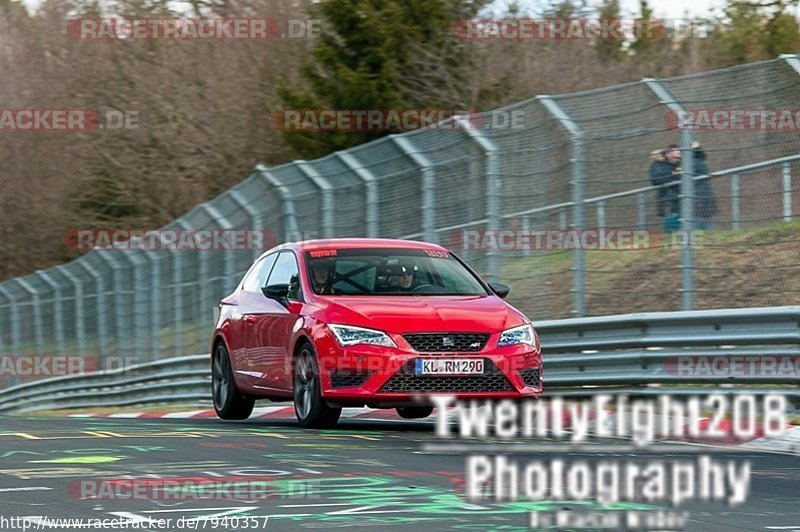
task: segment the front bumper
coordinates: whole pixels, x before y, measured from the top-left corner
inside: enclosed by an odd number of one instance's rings
[[[398,348],[363,345],[342,348],[331,338],[318,338],[317,353],[320,368],[323,397],[331,403],[347,406],[365,405],[376,406],[389,406],[413,403],[430,403],[430,395],[452,395],[462,399],[512,399],[539,398],[542,393],[542,365],[540,349],[524,345],[496,348],[496,335],[492,335],[482,351],[463,353],[419,353],[397,340]],[[438,376],[417,376],[414,371],[415,360],[420,358],[482,358],[484,362],[484,373],[480,375]]]

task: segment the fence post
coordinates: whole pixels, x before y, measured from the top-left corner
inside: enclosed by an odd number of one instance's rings
[[[639,192],[636,196],[637,207],[638,215],[638,229],[645,229],[647,224],[646,223],[646,201],[644,193]]]
[[[127,341],[129,337],[128,330],[129,322],[123,319],[122,310],[127,308],[122,301],[122,288],[121,271],[117,259],[113,255],[109,255],[110,259],[108,262],[110,265],[112,273],[112,282],[115,287],[113,291],[113,307],[112,311],[114,318],[115,339],[117,356],[125,358],[125,350],[127,346]],[[106,258],[104,252],[98,250],[97,252],[101,258]],[[118,249],[116,252],[121,253]]]
[[[228,286],[235,286],[235,280],[232,284],[231,281],[235,275],[235,268],[233,252],[237,251],[232,248],[225,250],[223,270],[224,274],[224,280],[222,284],[224,291],[228,290]],[[222,230],[226,231],[230,231],[234,229],[233,224],[224,216],[218,210],[218,209],[207,202],[202,204],[200,208],[205,211],[209,218],[220,225]],[[201,298],[201,305],[205,303]]]
[[[86,263],[88,255],[81,260],[76,261],[77,265],[81,267],[89,273],[95,281],[96,307],[97,318],[96,322],[98,342],[98,357],[102,360],[101,367],[104,363],[106,352],[106,322],[107,314],[105,310],[105,300],[104,296],[105,290],[105,283],[102,275],[92,266]]]
[[[294,201],[288,188],[284,185],[270,172],[266,166],[260,164],[256,166],[256,170],[259,174],[269,185],[273,186],[281,199],[283,207],[284,227],[283,243],[287,241],[289,235],[296,235],[299,233],[296,215],[294,207]]]
[[[328,180],[320,175],[307,161],[301,160],[296,160],[295,164],[320,192],[321,198],[322,220],[322,238],[331,238],[335,236],[334,225],[334,205],[333,188]]]
[[[692,236],[694,221],[694,181],[693,156],[694,152],[692,146],[693,139],[692,124],[682,124],[680,134],[680,144],[682,157],[681,164],[682,168],[680,209],[681,213],[681,288],[681,308],[685,311],[694,310],[694,279],[693,260],[694,260]],[[642,81],[669,110],[677,116],[686,110],[684,105],[678,101],[660,81],[652,78],[647,78]]]
[[[740,185],[739,174],[733,174],[731,177],[731,224],[732,230],[736,231],[740,230]]]
[[[414,147],[408,139],[402,136],[394,135],[390,137],[405,154],[409,158],[419,167],[422,173],[422,224],[423,240],[430,242],[438,242],[435,226],[435,173],[431,161]]]
[[[71,282],[75,290],[74,302],[75,320],[75,332],[78,349],[78,355],[86,355],[84,324],[85,318],[83,296],[83,287],[81,282],[74,274],[69,271],[68,266],[64,265],[59,265],[54,268]]]
[[[343,163],[365,183],[366,191],[366,237],[373,238],[378,237],[379,205],[378,184],[376,179],[372,173],[367,169],[360,165],[353,155],[345,151],[339,151],[335,154]]]
[[[680,136],[681,140],[682,165],[681,188],[681,227],[682,233],[681,262],[681,278],[682,310],[686,311],[694,309],[694,300],[693,241],[692,237],[694,221],[694,186],[693,135],[691,129],[687,128],[682,131]]]
[[[584,190],[585,184],[585,169],[584,136],[582,131],[577,122],[571,118],[551,96],[540,96],[539,99],[548,111],[570,135],[572,147],[571,161],[572,171],[572,182],[573,221],[572,228],[577,234],[584,230],[585,220]],[[574,317],[581,317],[585,315],[585,259],[584,250],[579,247],[572,252],[573,262],[573,286],[572,290],[573,298],[573,306],[572,313]]]
[[[34,333],[37,353],[44,354],[43,328],[44,329],[42,319],[39,292],[33,288],[30,284],[21,277],[18,277],[13,280],[20,286],[31,296],[31,302],[34,318]]]
[[[7,303],[7,307],[0,306],[0,310],[7,308],[10,312],[11,304],[11,298],[3,290],[0,284],[0,294],[3,294],[3,297],[5,297]],[[0,329],[0,355],[3,355],[7,353],[5,346],[5,343],[3,339],[3,331],[4,330]]]
[[[530,218],[527,214],[522,217],[522,227],[523,233],[527,238],[530,234]],[[530,256],[530,245],[527,245],[523,251],[523,255],[526,257]]]
[[[173,322],[174,326],[174,352],[176,357],[183,355],[183,333],[182,329],[184,320],[183,297],[184,288],[183,275],[183,259],[185,251],[180,250],[176,247],[173,251],[173,285],[175,289],[174,296],[175,309]],[[188,231],[190,228],[182,218],[178,218],[175,222],[182,230]],[[199,282],[200,294],[200,301],[203,298],[205,282]],[[205,261],[201,259],[198,277],[202,278],[203,274],[202,270],[205,266]]]
[[[264,230],[262,213],[247,203],[241,192],[235,189],[231,189],[228,194],[232,199],[240,208],[246,212],[251,221],[251,230],[257,230],[262,231],[262,239]],[[266,249],[262,247],[262,249],[253,249],[253,260],[257,259]]]
[[[20,354],[20,347],[19,312],[16,300],[1,283],[0,285],[0,291],[8,301],[11,317],[10,321],[11,325],[10,329],[11,335],[11,352],[16,355]]]
[[[792,216],[792,210],[791,197],[792,193],[791,170],[791,165],[788,161],[783,164],[783,222],[791,222]]]
[[[597,221],[599,229],[604,229],[606,226],[605,206],[605,202],[606,201],[602,200],[597,202]]]
[[[498,157],[499,151],[496,144],[479,128],[473,128],[461,117],[456,117],[455,121],[462,124],[462,128],[469,138],[477,144],[482,151],[486,160],[487,196],[487,230],[497,238],[500,229],[501,221],[500,205],[501,201],[500,192],[502,185],[501,178],[499,174],[499,164]],[[487,281],[500,282],[501,258],[497,247],[492,247],[487,252]]]
[[[50,287],[53,292],[53,309],[54,314],[53,319],[54,335],[57,347],[58,354],[66,354],[63,321],[63,309],[60,286],[51,278],[49,274],[42,270],[37,270],[35,273],[42,281]]]
[[[162,294],[162,287],[160,283],[160,260],[155,250],[148,250],[143,253],[149,265],[150,283],[150,299],[149,312],[150,316],[149,331],[149,335],[151,338],[151,360],[154,361],[160,359],[161,343],[161,328],[162,324],[160,318],[160,297]]]
[[[563,208],[559,208],[559,230],[566,230],[568,225],[568,216],[566,208],[562,207]]]
[[[137,253],[130,249],[128,250],[117,250],[113,258],[123,259],[130,265],[132,277],[131,296],[133,301],[132,334],[126,335],[129,340],[128,352],[134,354],[136,359],[141,356],[144,350],[144,342],[147,326],[144,319],[147,314],[147,303],[148,291],[143,289],[146,285],[142,273],[142,262]],[[143,239],[135,238],[130,241],[130,248],[136,249],[140,247],[135,243]],[[118,318],[118,331],[122,322],[123,330],[127,325],[127,331],[131,331],[130,324],[126,324]],[[117,276],[118,271],[114,265],[114,275]],[[119,307],[115,310],[117,315],[120,316]],[[122,360],[123,365],[127,365],[128,361]],[[114,290],[116,298],[118,290]],[[114,284],[120,285],[116,280]],[[120,352],[120,356],[126,356]],[[154,280],[150,281],[155,284]]]

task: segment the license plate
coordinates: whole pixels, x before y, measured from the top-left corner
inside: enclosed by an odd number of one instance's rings
[[[484,370],[484,359],[416,359],[416,364],[415,371],[416,375],[466,375],[483,374]]]

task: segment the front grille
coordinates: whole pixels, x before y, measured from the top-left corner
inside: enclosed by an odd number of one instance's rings
[[[489,334],[485,334],[455,333],[451,334],[445,333],[426,333],[422,334],[408,334],[403,336],[409,343],[416,352],[477,352],[482,350],[489,338]]]
[[[484,374],[480,375],[456,376],[415,376],[415,360],[408,360],[381,388],[379,393],[458,393],[514,391],[514,388],[504,374],[489,359],[484,359]]]
[[[331,373],[331,386],[334,388],[340,388],[359,387],[363,385],[370,376],[372,372],[345,370],[333,370]]]
[[[519,370],[519,374],[523,381],[526,386],[535,387],[539,386],[540,373],[538,368],[533,368],[531,369]]]

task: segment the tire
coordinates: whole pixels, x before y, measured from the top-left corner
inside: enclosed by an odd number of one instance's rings
[[[429,417],[433,411],[433,406],[403,406],[396,408],[397,413],[401,418],[408,419],[419,419]]]
[[[295,358],[293,372],[293,394],[295,414],[299,424],[307,428],[329,428],[335,426],[339,419],[342,409],[330,407],[321,395],[320,373],[313,350],[309,344],[305,344]]]
[[[212,397],[215,411],[218,417],[225,420],[243,420],[248,418],[252,412],[254,405],[254,400],[244,396],[237,390],[234,380],[230,362],[230,358],[224,343],[219,343],[215,349],[212,361]]]

